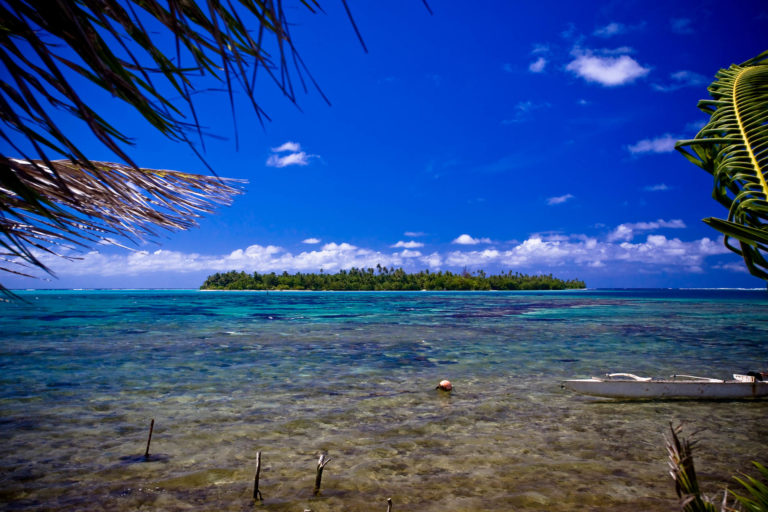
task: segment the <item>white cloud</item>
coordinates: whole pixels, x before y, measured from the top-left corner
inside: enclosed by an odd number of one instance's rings
[[[467,234],[462,234],[451,242],[452,244],[467,245],[474,245],[482,243],[491,243],[491,240],[488,238],[480,238],[476,239]]]
[[[555,197],[551,197],[546,200],[548,205],[555,205],[564,203],[569,200],[575,197],[575,196],[569,193],[564,195]]]
[[[305,166],[309,164],[309,157],[304,151],[296,153],[291,153],[284,156],[272,155],[267,159],[266,166],[273,167],[281,168],[292,165],[296,165]]]
[[[398,241],[397,243],[391,246],[391,247],[396,248],[405,248],[407,249],[420,248],[424,246],[424,244],[420,242],[412,241],[404,242],[406,241]]]
[[[272,148],[272,151],[276,153],[285,152],[299,152],[301,149],[299,143],[289,141],[284,143],[280,146],[276,148]]]
[[[628,55],[612,56],[605,54],[617,52],[615,51],[605,52],[601,55],[595,55],[594,51],[577,49],[573,52],[575,59],[567,65],[566,69],[590,82],[596,82],[606,87],[610,87],[628,84],[650,72],[650,68],[643,67],[638,62]],[[622,48],[620,53],[626,53],[628,49]]]
[[[670,190],[669,186],[663,183],[644,187],[645,192],[646,191],[665,191]]]
[[[420,251],[416,251],[405,249],[399,253],[394,253],[404,258],[417,258],[422,256],[422,254]]]
[[[319,155],[308,155],[305,151],[301,151],[301,147],[299,143],[290,141],[284,143],[280,146],[272,149],[273,154],[269,156],[266,162],[267,166],[272,167],[281,168],[293,165],[305,166],[309,164],[309,159]],[[289,153],[281,156],[280,153],[285,153]]]
[[[637,231],[653,231],[661,228],[676,229],[683,229],[687,227],[681,219],[675,219],[667,221],[659,218],[657,221],[632,223],[625,223],[618,226],[608,235],[607,240],[611,242],[619,240],[629,241],[633,239]]]
[[[404,236],[411,237],[419,237],[424,236],[427,234],[423,232],[406,231],[405,233],[404,231]]]
[[[600,37],[606,38],[626,32],[627,28],[623,24],[615,22],[612,22],[605,26],[600,27],[593,32],[593,35]]]
[[[320,239],[316,238],[307,238],[302,241],[302,243],[307,244],[318,244],[322,241]]]
[[[627,147],[630,153],[634,154],[657,153],[666,153],[673,152],[676,141],[679,139],[669,134],[663,134],[665,135],[652,139],[643,139],[634,144]]]
[[[690,71],[682,70],[670,74],[670,81],[666,84],[653,84],[652,86],[655,90],[663,92],[669,92],[688,87],[704,87],[711,81],[706,76]]]
[[[530,72],[537,73],[542,73],[546,67],[547,61],[544,57],[539,57],[538,59],[530,64],[528,68]]]

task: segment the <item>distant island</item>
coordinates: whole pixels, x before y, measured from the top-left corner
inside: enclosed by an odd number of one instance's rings
[[[333,291],[401,291],[424,290],[434,291],[511,290],[558,290],[587,288],[583,280],[562,280],[549,275],[529,275],[509,272],[489,276],[483,271],[453,273],[449,271],[431,272],[426,270],[415,273],[407,273],[401,268],[396,269],[378,266],[375,268],[342,270],[337,273],[303,273],[289,274],[285,271],[281,274],[272,273],[264,274],[233,271],[214,274],[208,277],[200,288],[204,290],[298,290]]]

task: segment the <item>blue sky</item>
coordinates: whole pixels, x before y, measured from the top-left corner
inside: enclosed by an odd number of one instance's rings
[[[724,248],[717,233],[700,221],[703,217],[728,215],[711,197],[712,178],[671,149],[677,139],[692,138],[707,118],[696,106],[718,69],[751,58],[767,47],[768,7],[763,1],[734,1],[726,8],[714,1],[644,2],[431,2],[431,17],[420,1],[349,3],[369,52],[365,54],[339,2],[323,2],[326,14],[310,15],[300,6],[289,8],[295,45],[331,103],[329,107],[315,91],[299,94],[300,111],[264,79],[258,97],[272,120],[261,127],[241,92],[236,97],[239,151],[235,145],[232,117],[225,93],[200,94],[199,106],[206,129],[224,138],[206,140],[205,157],[219,175],[249,180],[233,204],[201,219],[199,228],[140,243],[131,250],[101,245],[79,254],[80,260],[46,259],[59,279],[38,280],[1,276],[7,287],[198,287],[209,273],[225,270],[311,272],[384,265],[408,269],[514,271],[584,279],[589,287],[761,287],[763,282],[747,274],[739,257]],[[141,166],[203,173],[207,170],[185,145],[172,143],[150,130],[131,112],[95,91],[94,96],[106,118],[116,119],[137,144],[129,150]],[[66,121],[93,159],[115,160],[73,121]]]

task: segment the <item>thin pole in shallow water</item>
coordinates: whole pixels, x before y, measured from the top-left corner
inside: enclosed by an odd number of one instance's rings
[[[387,498],[387,512],[392,512],[392,500],[391,498]]]
[[[261,451],[257,451],[257,455],[256,470],[254,483],[253,500],[262,500],[263,502],[263,497],[259,489],[259,480],[261,465],[261,455],[262,455]]]
[[[326,464],[330,462],[331,459],[329,458],[326,459],[326,455],[324,453],[320,455],[317,466],[317,470],[315,482],[314,493],[315,496],[319,494],[320,490],[322,475],[323,470]]]
[[[147,443],[146,450],[144,455],[145,459],[149,459],[149,453],[151,440],[154,426],[154,419],[155,418],[151,419],[150,428]]]

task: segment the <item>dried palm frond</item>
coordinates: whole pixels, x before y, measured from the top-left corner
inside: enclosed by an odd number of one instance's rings
[[[681,509],[685,512],[724,512],[724,508],[718,509],[710,499],[703,495],[700,489],[694,466],[693,449],[697,443],[693,440],[679,437],[683,426],[674,427],[670,424],[670,436],[665,438],[668,455],[668,463],[670,470],[670,474],[675,483],[676,492],[680,500]]]
[[[173,171],[139,168],[111,162],[89,161],[90,169],[65,160],[49,161],[50,167],[41,161],[27,161],[1,158],[0,163],[0,255],[0,270],[28,276],[26,269],[33,266],[50,271],[35,254],[35,250],[56,255],[62,247],[71,248],[118,237],[136,240],[155,235],[153,225],[168,229],[187,229],[197,224],[195,220],[202,213],[211,212],[215,206],[230,204],[232,196],[243,192],[237,185],[243,181]]]

